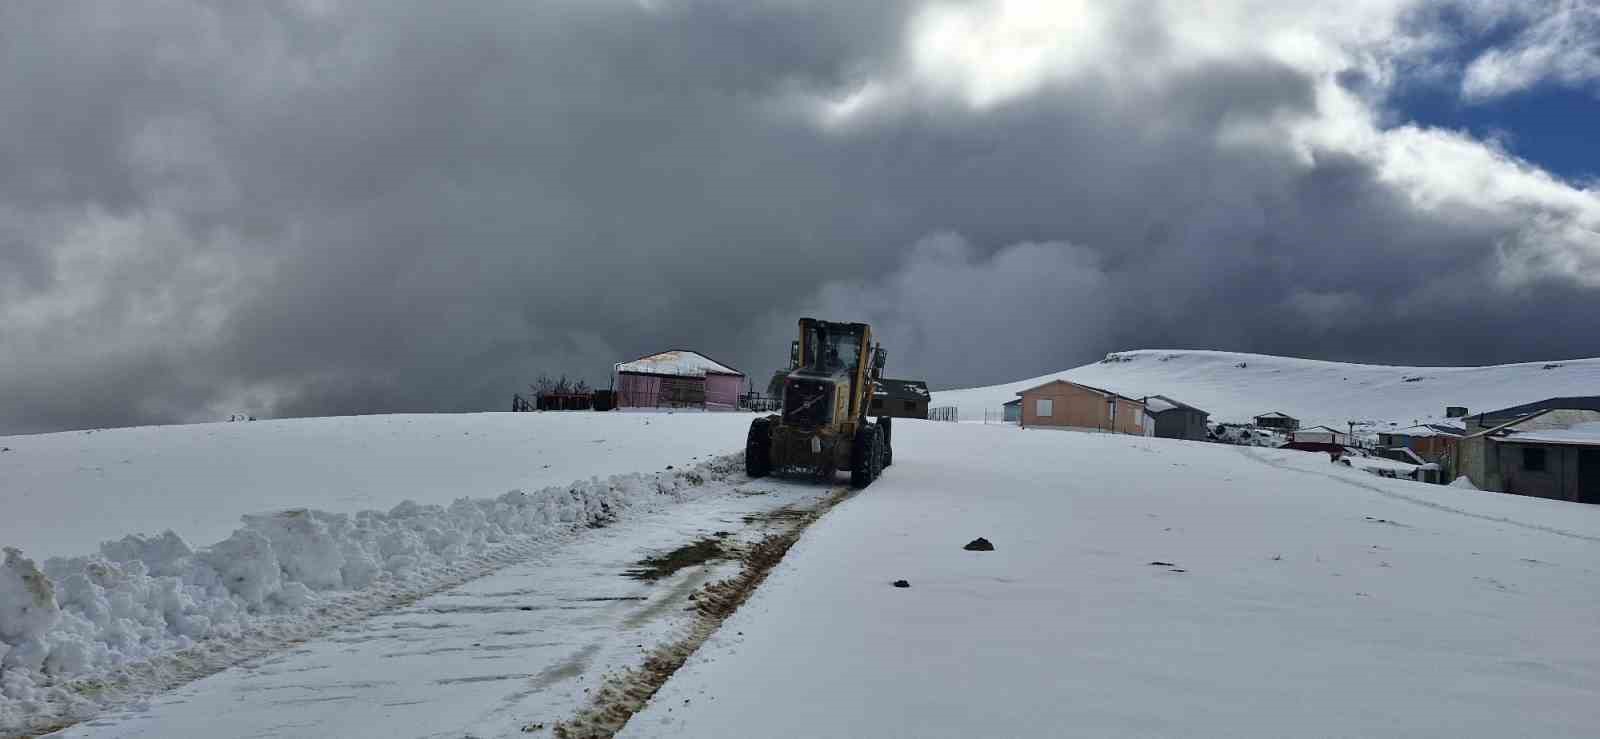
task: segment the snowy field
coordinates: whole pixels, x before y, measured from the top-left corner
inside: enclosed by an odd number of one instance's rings
[[[1477,413],[1553,397],[1592,395],[1600,391],[1600,358],[1479,367],[1413,367],[1354,364],[1230,352],[1187,350],[1141,350],[1114,353],[1115,360],[1099,362],[1050,375],[989,387],[934,392],[930,406],[958,406],[962,420],[982,421],[986,411],[997,420],[1003,403],[1016,399],[1017,392],[1060,378],[1110,390],[1135,398],[1161,394],[1210,412],[1212,421],[1246,422],[1258,414],[1278,410],[1300,419],[1303,426],[1329,425],[1343,430],[1348,421],[1397,422],[1400,427],[1443,417],[1446,405],[1466,406]]]
[[[380,415],[130,428],[0,437],[0,490],[0,545],[17,547],[30,557],[75,556],[96,551],[101,542],[134,533],[158,534],[170,528],[192,545],[206,545],[229,537],[245,514],[302,507],[339,512],[389,508],[404,501],[446,505],[458,498],[494,496],[511,489],[531,490],[595,476],[656,471],[708,455],[740,451],[751,416],[740,414],[483,413]]]
[[[745,603],[623,729],[626,736],[1593,736],[1600,732],[1600,507],[1396,481],[1330,463],[1320,454],[1005,426],[900,421],[894,463],[877,483],[824,514]],[[708,536],[738,546],[830,493],[823,485],[744,478],[736,456],[749,416],[575,413],[334,419],[13,437],[0,444],[40,455],[8,469],[52,480],[73,502],[52,510],[91,511],[95,496],[116,497],[103,468],[121,452],[146,461],[149,484],[146,505],[188,511],[229,468],[263,505],[232,498],[231,528],[207,542],[192,534],[127,538],[52,559],[9,553],[0,575],[0,732],[59,725],[69,737],[553,736],[614,675],[682,636],[701,587],[731,574],[727,559],[690,564],[653,582],[623,577],[640,560]],[[3,524],[21,536],[79,525],[33,513],[32,525]],[[162,528],[90,517],[101,538]],[[365,491],[374,510],[327,501],[337,489]],[[994,552],[963,551],[978,536],[994,542]]]
[[[1387,480],[1328,463],[1326,455],[1119,436],[962,424],[907,423],[896,427],[896,464],[867,491],[842,504],[811,528],[760,590],[626,727],[624,737],[1296,736],[1591,737],[1600,734],[1600,507]],[[965,552],[962,545],[982,535],[996,551]]]

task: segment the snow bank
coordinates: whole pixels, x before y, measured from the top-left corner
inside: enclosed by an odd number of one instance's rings
[[[127,679],[126,668],[207,642],[261,639],[264,625],[294,624],[302,630],[333,622],[364,596],[389,600],[425,592],[462,575],[461,563],[581,527],[599,525],[636,506],[687,499],[703,492],[708,481],[734,475],[739,460],[731,455],[677,471],[620,475],[532,491],[514,490],[494,498],[459,499],[447,505],[400,504],[387,511],[368,510],[351,515],[303,508],[244,516],[244,525],[223,541],[196,550],[171,530],[157,536],[133,535],[103,544],[95,555],[47,559],[41,568],[15,548],[7,548],[0,574],[0,732],[37,728],[63,717],[82,717],[98,709],[105,684]]]

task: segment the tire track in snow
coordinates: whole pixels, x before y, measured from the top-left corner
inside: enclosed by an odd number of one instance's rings
[[[1509,518],[1473,512],[1387,489],[1380,486],[1357,481],[1335,473],[1325,473],[1293,466],[1266,458],[1252,451],[1250,447],[1239,447],[1240,453],[1247,458],[1271,467],[1327,478],[1344,484],[1374,492],[1389,498],[1436,510],[1495,523],[1505,524],[1534,531],[1585,541],[1600,543],[1600,536],[1593,536]]]

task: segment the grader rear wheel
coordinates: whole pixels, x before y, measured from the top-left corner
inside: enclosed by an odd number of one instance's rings
[[[768,475],[771,470],[771,427],[769,419],[763,418],[752,421],[747,437],[747,443],[745,451],[745,466],[747,475],[752,478],[759,478]]]

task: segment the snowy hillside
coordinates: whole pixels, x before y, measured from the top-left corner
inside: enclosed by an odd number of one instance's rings
[[[986,410],[992,417],[1020,391],[1058,378],[1083,383],[1133,397],[1162,394],[1210,412],[1213,420],[1236,422],[1276,409],[1301,419],[1304,425],[1326,424],[1341,428],[1349,421],[1397,422],[1401,425],[1443,417],[1445,405],[1465,405],[1475,413],[1551,397],[1600,394],[1600,358],[1477,367],[1414,367],[1355,364],[1253,354],[1196,350],[1139,350],[1113,353],[1105,360],[1058,373],[995,386],[935,392],[931,406],[959,406],[962,420],[984,420]]]
[[[749,416],[714,414],[479,413],[475,414],[402,414],[128,428],[0,437],[0,487],[0,505],[14,515],[0,516],[0,546],[16,546],[32,557],[70,556],[94,552],[101,542],[133,533],[158,534],[169,528],[192,544],[208,544],[228,537],[247,513],[302,507],[342,512],[391,507],[404,501],[447,505],[457,498],[498,495],[510,489],[535,489],[600,475],[658,471],[702,456],[741,449]]]

